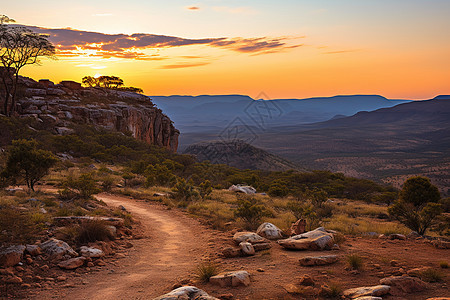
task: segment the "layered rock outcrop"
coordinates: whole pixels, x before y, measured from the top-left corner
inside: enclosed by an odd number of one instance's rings
[[[22,77],[20,81],[20,93],[17,98],[16,109],[16,115],[23,117],[32,117],[55,128],[57,134],[71,134],[70,125],[74,123],[81,124],[88,124],[125,133],[131,133],[133,137],[149,144],[162,146],[176,153],[178,145],[179,132],[174,126],[172,121],[159,109],[155,106],[147,96],[131,92],[98,88],[82,88],[79,83],[66,81],[56,85],[46,79],[38,82],[28,78]]]

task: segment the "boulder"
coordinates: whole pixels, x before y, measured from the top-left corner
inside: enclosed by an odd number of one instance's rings
[[[80,255],[84,257],[97,258],[103,257],[104,256],[104,252],[101,250],[96,248],[84,246],[83,245],[80,249]]]
[[[370,296],[362,296],[364,297],[359,297],[354,300],[382,300],[384,299],[380,297]]]
[[[41,248],[37,245],[26,245],[26,253],[27,251],[30,255],[35,256],[40,255],[42,253]]]
[[[332,233],[326,231],[323,227],[319,227],[319,228],[299,235],[293,236],[287,239],[279,240],[278,243],[283,247],[288,249],[301,250],[322,250],[331,249],[334,244],[334,239]]]
[[[332,264],[338,261],[338,256],[336,255],[327,255],[325,256],[307,256],[300,259],[299,261],[302,266],[314,266],[327,265]]]
[[[257,234],[270,240],[277,240],[283,238],[282,232],[278,227],[271,223],[265,223],[261,224],[258,228],[256,232]]]
[[[224,272],[212,277],[209,279],[210,283],[214,284],[219,285],[222,287],[234,287],[242,285],[243,286],[249,286],[250,284],[250,276],[248,272],[246,271],[234,271],[230,272]]]
[[[21,245],[15,245],[17,246],[12,246],[2,250],[0,250],[0,268],[6,268],[11,267],[16,265],[20,262],[23,257],[23,254],[26,248],[25,246]]]
[[[238,184],[236,185],[231,185],[233,186],[229,187],[229,191],[238,192],[239,192],[252,195],[256,193],[256,189],[250,186],[246,186]]]
[[[39,246],[45,253],[49,255],[51,259],[55,260],[59,260],[61,259],[66,255],[68,255],[74,257],[78,255],[66,242],[52,238],[42,243]]]
[[[419,292],[424,290],[427,288],[427,284],[418,278],[414,277],[406,276],[392,276],[390,277],[384,278],[380,280],[380,284],[384,285],[388,285],[402,292],[407,293]]]
[[[306,220],[304,219],[298,219],[293,225],[292,223],[291,230],[291,235],[297,235],[305,233],[306,229]]]
[[[382,296],[388,294],[390,290],[390,286],[388,285],[377,285],[379,286],[364,287],[360,287],[356,288],[348,289],[343,292],[343,296],[346,298],[353,299],[357,299],[366,296],[377,296],[375,297]]]
[[[314,279],[310,276],[306,274],[300,278],[299,284],[303,286],[314,286],[315,284],[315,283]]]
[[[272,246],[272,244],[268,242],[266,243],[258,243],[252,244],[254,249],[256,250],[254,251],[260,251],[270,249]]]
[[[75,258],[71,258],[71,259],[60,262],[58,265],[60,268],[70,270],[75,269],[83,265],[86,259],[85,257],[77,257]]]
[[[231,247],[226,247],[222,252],[223,256],[227,258],[232,258],[242,256],[242,252],[241,249],[239,249]]]
[[[166,294],[153,299],[154,300],[219,300],[219,299],[208,295],[207,293],[200,289],[192,286],[183,286],[185,287],[180,287]]]
[[[255,233],[251,232],[238,232],[234,234],[233,239],[235,242],[235,243],[239,245],[242,242],[248,242],[252,244],[260,243],[264,243],[269,242],[264,238]]]
[[[251,243],[247,242],[241,242],[239,245],[243,254],[247,256],[250,256],[255,255],[255,250]]]

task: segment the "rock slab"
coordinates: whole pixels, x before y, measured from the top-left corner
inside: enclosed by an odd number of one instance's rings
[[[380,284],[387,285],[391,286],[391,287],[399,290],[404,293],[410,293],[419,292],[424,290],[427,288],[427,284],[423,281],[418,278],[414,277],[406,276],[393,276],[385,278],[384,278],[380,280]]]
[[[373,296],[377,297],[385,295],[390,292],[390,286],[388,285],[376,285],[378,286],[365,287],[361,287],[349,289],[344,291],[343,294],[344,297],[350,299],[356,299],[367,296]]]
[[[327,250],[332,248],[334,244],[334,239],[333,234],[325,230],[322,226],[316,229],[299,235],[293,236],[287,239],[279,240],[278,243],[283,247],[287,249],[300,250]]]
[[[26,248],[25,246],[21,245],[15,245],[17,246],[12,246],[7,248],[0,251],[0,267],[5,268],[11,267],[16,265],[20,262],[23,257],[23,254]]]
[[[231,272],[224,272],[210,278],[210,283],[214,284],[219,285],[222,287],[250,286],[250,276],[248,272],[246,271],[233,271]]]
[[[283,237],[282,232],[278,227],[271,223],[266,222],[266,223],[261,224],[258,228],[256,232],[257,234],[270,240],[275,240],[282,239]]]
[[[51,259],[58,260],[62,259],[65,255],[68,255],[74,257],[78,255],[66,242],[52,238],[40,244],[39,246],[45,253],[49,255]]]
[[[299,261],[302,266],[316,266],[329,265],[334,263],[338,261],[338,256],[336,255],[327,255],[325,256],[307,256],[300,259]]]
[[[192,286],[185,286],[176,289],[168,293],[153,299],[154,300],[219,300],[219,299],[208,295],[207,293],[200,289],[196,287]]]

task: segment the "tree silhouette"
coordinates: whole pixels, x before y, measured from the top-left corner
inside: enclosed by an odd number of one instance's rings
[[[3,67],[0,74],[4,88],[3,113],[9,116],[15,109],[15,104],[19,74],[22,68],[27,65],[40,63],[39,57],[54,57],[55,49],[52,43],[48,40],[48,36],[36,33],[31,30],[24,27],[14,27],[4,24],[13,22],[13,20],[4,15],[0,17],[0,62]]]

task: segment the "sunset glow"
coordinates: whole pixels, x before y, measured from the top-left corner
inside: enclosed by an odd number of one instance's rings
[[[194,2],[177,0],[171,1],[81,1],[70,3],[51,0],[38,1],[16,0],[3,3],[1,12],[36,31],[49,34],[57,49],[58,60],[43,60],[42,65],[24,68],[23,75],[35,78],[48,78],[54,81],[67,80],[81,81],[82,76],[113,75],[122,77],[127,85],[142,87],[147,95],[197,94],[244,94],[254,97],[263,91],[273,98],[299,98],[345,94],[378,94],[391,98],[427,99],[437,95],[450,93],[450,40],[447,33],[450,28],[450,2],[445,0],[419,1],[388,0],[296,1],[208,1]]]

